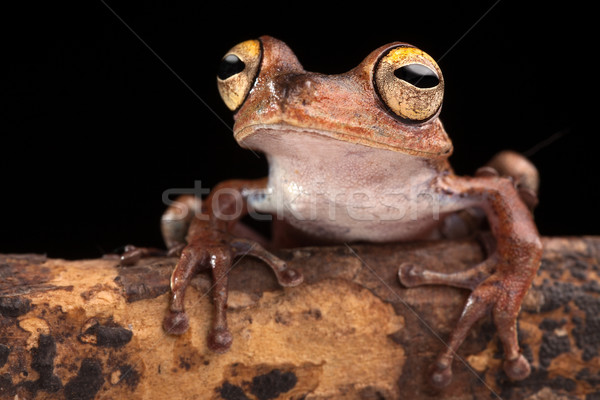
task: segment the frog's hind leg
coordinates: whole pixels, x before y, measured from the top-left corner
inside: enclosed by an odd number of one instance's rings
[[[456,352],[474,323],[491,311],[498,334],[504,348],[504,371],[510,380],[522,380],[530,374],[530,364],[519,350],[516,324],[520,306],[535,277],[541,261],[543,246],[532,218],[531,211],[522,200],[513,180],[495,176],[468,178],[448,176],[440,180],[440,186],[451,199],[460,199],[468,206],[480,207],[484,210],[492,233],[496,242],[495,250],[486,260],[468,271],[446,274],[423,270],[416,266],[405,264],[400,267],[399,279],[407,286],[415,286],[429,284],[448,285],[472,290],[457,324],[446,346],[433,365],[433,383],[441,388],[450,382],[452,375],[451,365]]]
[[[497,254],[493,254],[481,263],[467,270],[454,273],[442,273],[425,269],[412,263],[405,263],[400,266],[398,273],[399,278],[402,284],[407,287],[414,287],[424,285],[442,285],[468,289],[472,291],[461,316],[446,346],[446,350],[440,354],[433,366],[432,382],[439,387],[444,387],[449,383],[452,377],[451,365],[456,352],[474,323],[485,315],[491,310],[494,322],[498,329],[498,335],[503,345],[505,356],[504,369],[507,375],[514,380],[524,379],[530,372],[530,365],[519,350],[516,326],[516,321],[520,305],[518,300],[525,296],[526,289],[516,295],[508,290],[503,289],[505,277],[494,275],[499,260]]]

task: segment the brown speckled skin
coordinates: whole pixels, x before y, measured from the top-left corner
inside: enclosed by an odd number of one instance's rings
[[[235,112],[234,134],[240,145],[267,153],[272,170],[268,180],[223,182],[212,193],[226,188],[231,194],[214,198],[211,194],[203,203],[203,215],[193,219],[184,244],[167,235],[167,243],[182,255],[171,278],[171,305],[163,327],[170,333],[181,334],[188,328],[188,321],[183,308],[183,296],[190,279],[201,268],[211,268],[214,280],[213,295],[216,313],[208,345],[215,351],[227,351],[232,341],[226,322],[227,288],[227,273],[235,256],[250,254],[263,260],[275,271],[280,284],[293,287],[302,281],[302,276],[293,270],[287,269],[285,263],[271,254],[255,241],[239,238],[235,233],[236,221],[223,221],[218,215],[231,215],[239,205],[237,201],[242,200],[245,211],[248,200],[241,195],[251,189],[269,188],[276,191],[287,190],[281,183],[292,168],[313,163],[318,167],[301,171],[297,179],[305,187],[311,183],[311,173],[320,173],[319,178],[330,185],[355,185],[376,193],[387,185],[403,186],[402,180],[386,173],[372,179],[361,175],[361,171],[377,174],[373,166],[379,158],[383,169],[388,162],[398,169],[419,172],[421,188],[439,201],[442,216],[464,209],[476,207],[484,211],[496,241],[495,250],[486,261],[469,271],[453,274],[434,273],[413,265],[401,265],[399,272],[400,281],[407,287],[429,284],[440,284],[470,288],[472,292],[455,329],[433,367],[432,383],[441,387],[449,383],[453,356],[474,322],[491,310],[505,353],[504,369],[509,377],[516,380],[525,378],[530,372],[529,364],[520,353],[516,331],[516,321],[522,301],[532,282],[540,263],[542,247],[530,210],[521,199],[514,180],[488,172],[472,178],[455,176],[447,161],[453,146],[438,118],[439,110],[426,121],[418,124],[409,124],[391,113],[378,96],[373,80],[374,69],[381,56],[401,43],[393,43],[376,49],[359,66],[345,74],[328,76],[304,71],[294,54],[285,44],[271,37],[260,37],[262,56],[258,77],[244,102]],[[382,228],[387,231],[380,235],[373,224],[350,226],[350,219],[336,221],[323,228],[318,220],[306,225],[303,221],[291,221],[303,234],[316,240],[345,242],[358,239],[378,241],[423,238],[425,232],[432,231],[432,219],[425,217],[406,225],[398,223]],[[311,155],[312,148],[303,148],[299,137],[331,149],[319,159],[300,159]],[[333,157],[332,165],[351,159],[355,149],[359,155],[357,168],[345,167],[338,170],[327,164],[327,153]],[[336,222],[346,230],[336,231]],[[403,232],[393,237],[394,230]]]

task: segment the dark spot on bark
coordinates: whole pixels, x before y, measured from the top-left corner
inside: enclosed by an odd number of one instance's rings
[[[169,291],[170,289],[170,275],[175,264],[167,262],[165,263],[158,263],[154,262],[152,264],[118,268],[119,274],[113,281],[122,286],[124,290],[126,301],[133,302],[145,299],[155,298]]]
[[[572,254],[568,254],[566,255],[565,256],[565,265],[561,267],[564,268],[571,270],[570,271],[574,270],[579,271],[587,271],[588,269],[588,263],[582,260],[578,255]]]
[[[275,369],[266,374],[257,376],[253,378],[250,391],[259,400],[264,400],[275,399],[282,393],[288,392],[290,390],[297,384],[297,376],[292,372],[282,372],[277,369]]]
[[[41,334],[38,340],[38,347],[33,348],[31,352],[32,356],[31,368],[38,372],[39,378],[35,381],[27,381],[23,383],[24,387],[35,395],[39,389],[41,390],[52,393],[56,392],[62,388],[62,383],[58,377],[53,373],[54,367],[54,359],[56,356],[56,346],[53,336]]]
[[[600,282],[596,281],[597,280],[594,280],[587,282],[582,285],[582,289],[587,292],[594,293],[600,293]]]
[[[31,310],[31,302],[29,299],[18,296],[12,296],[8,297],[0,297],[0,314],[7,317],[11,317],[15,318],[25,314]]]
[[[583,350],[582,357],[583,361],[589,361],[599,354],[600,346],[600,298],[587,295],[582,295],[575,299],[574,304],[580,309],[585,312],[585,321],[580,318],[573,317],[573,321],[575,326],[572,332],[576,342],[577,347]]]
[[[306,312],[306,314],[307,316],[312,317],[316,320],[321,320],[322,318],[322,314],[320,310],[321,309],[311,309]]]
[[[572,277],[579,280],[585,281],[587,278],[587,271],[585,270],[571,268],[569,271]]]
[[[549,384],[550,387],[557,390],[563,390],[569,392],[570,392],[574,391],[576,387],[576,383],[574,380],[561,376],[557,376],[557,377],[551,380]]]
[[[56,356],[56,344],[53,337],[49,335],[40,335],[38,342],[38,347],[33,348],[31,352],[32,356],[31,364],[31,368],[38,372],[40,378],[36,381],[39,389],[45,390],[50,392],[54,392],[61,388],[62,384],[56,375],[54,375],[54,359]]]
[[[98,322],[92,325],[77,337],[83,343],[90,343],[90,341],[84,338],[86,336],[96,336],[95,345],[103,347],[110,347],[117,348],[126,345],[131,339],[133,335],[133,332],[116,324],[110,322],[106,325],[100,325]]]
[[[561,327],[566,324],[567,321],[564,318],[559,321],[550,318],[546,318],[540,323],[539,328],[542,330],[552,332],[556,329]]]
[[[250,400],[245,394],[242,388],[238,386],[229,383],[229,382],[225,381],[221,387],[216,389],[216,390],[220,395],[222,399],[229,400]]]
[[[289,315],[278,313],[280,312],[276,312],[275,314],[275,318],[274,318],[276,323],[284,325],[288,325],[290,323],[289,319]]]
[[[207,360],[206,360],[202,362],[204,363],[203,364],[206,366],[210,364],[211,363]]]
[[[82,361],[78,374],[65,385],[64,393],[67,400],[92,400],[103,385],[104,381],[101,364],[98,360],[91,358],[87,358]]]
[[[539,362],[542,367],[547,368],[550,364],[552,360],[562,353],[566,353],[570,351],[570,343],[568,335],[562,336],[558,336],[552,333],[545,332],[542,338],[542,342],[540,346],[539,355]]]
[[[563,271],[555,270],[553,270],[549,272],[549,276],[553,279],[556,280],[560,280],[563,273]]]
[[[578,291],[577,287],[571,283],[554,282],[552,286],[546,281],[541,287],[537,288],[544,295],[544,302],[541,307],[540,312],[546,312],[551,311],[565,305],[575,297]]]
[[[359,391],[359,399],[364,400],[386,400],[386,397],[376,388],[374,388],[370,386],[369,386]]]
[[[187,360],[182,356],[180,358],[179,368],[183,368],[187,371],[189,371],[191,367],[191,365],[189,361]]]
[[[8,346],[1,344],[0,345],[0,368],[4,366],[8,359],[8,357],[10,353],[10,349]]]
[[[121,373],[120,382],[124,382],[132,391],[136,388],[138,384],[140,379],[140,375],[137,370],[134,369],[134,367],[128,364],[119,366],[119,370]],[[160,372],[160,366],[159,368],[159,374]]]
[[[98,340],[97,344],[100,346],[111,347],[120,347],[128,343],[132,339],[133,332],[127,329],[119,327],[98,326],[97,336]]]
[[[583,380],[587,382],[594,387],[600,387],[600,375],[594,374],[592,374],[588,368],[584,368],[576,375],[576,379],[581,380]]]
[[[0,398],[8,398],[16,395],[16,387],[13,385],[12,380],[10,374],[6,374],[0,375]]]

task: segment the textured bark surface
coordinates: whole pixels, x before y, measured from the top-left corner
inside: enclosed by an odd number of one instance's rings
[[[484,258],[479,244],[470,240],[388,245],[360,245],[289,250],[277,253],[305,275],[305,283],[296,288],[280,289],[267,267],[248,257],[238,260],[231,273],[228,317],[234,341],[230,352],[215,355],[206,348],[206,334],[212,314],[209,276],[199,274],[187,294],[186,305],[190,318],[190,330],[180,337],[166,335],[161,327],[168,300],[169,276],[176,258],[149,258],[132,267],[120,267],[117,261],[104,259],[68,261],[35,255],[0,255],[0,399],[41,399],[299,399],[600,399],[600,237],[546,238],[543,265],[523,305],[519,326],[522,349],[534,368],[530,377],[521,382],[510,382],[502,371],[502,350],[489,317],[474,327],[455,361],[453,383],[443,391],[436,391],[428,384],[428,367],[442,347],[463,308],[468,291],[444,287],[402,288],[395,273],[401,262],[414,262],[443,272],[467,269]]]

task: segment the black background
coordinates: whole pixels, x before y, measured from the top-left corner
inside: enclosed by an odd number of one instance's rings
[[[164,1],[126,2],[88,0],[66,4],[53,3],[25,4],[2,15],[2,59],[6,70],[2,77],[2,109],[0,173],[0,252],[36,252],[64,258],[97,257],[128,243],[162,247],[158,223],[163,209],[162,192],[174,188],[191,188],[198,179],[208,189],[223,179],[260,177],[267,173],[266,160],[238,147],[231,134],[232,117],[218,96],[214,75],[221,57],[236,43],[268,33],[287,42],[307,70],[336,74],[351,69],[376,47],[397,40],[412,43],[439,60],[447,84],[441,118],[456,147],[451,161],[458,174],[470,174],[500,149],[527,151],[551,137],[557,139],[530,156],[541,172],[542,186],[536,220],[543,235],[598,234],[596,206],[599,202],[595,138],[599,131],[582,126],[596,116],[585,110],[591,101],[588,87],[598,76],[591,58],[596,49],[586,17],[593,12],[572,2],[540,7],[513,1],[354,3],[245,3],[168,2]]]

